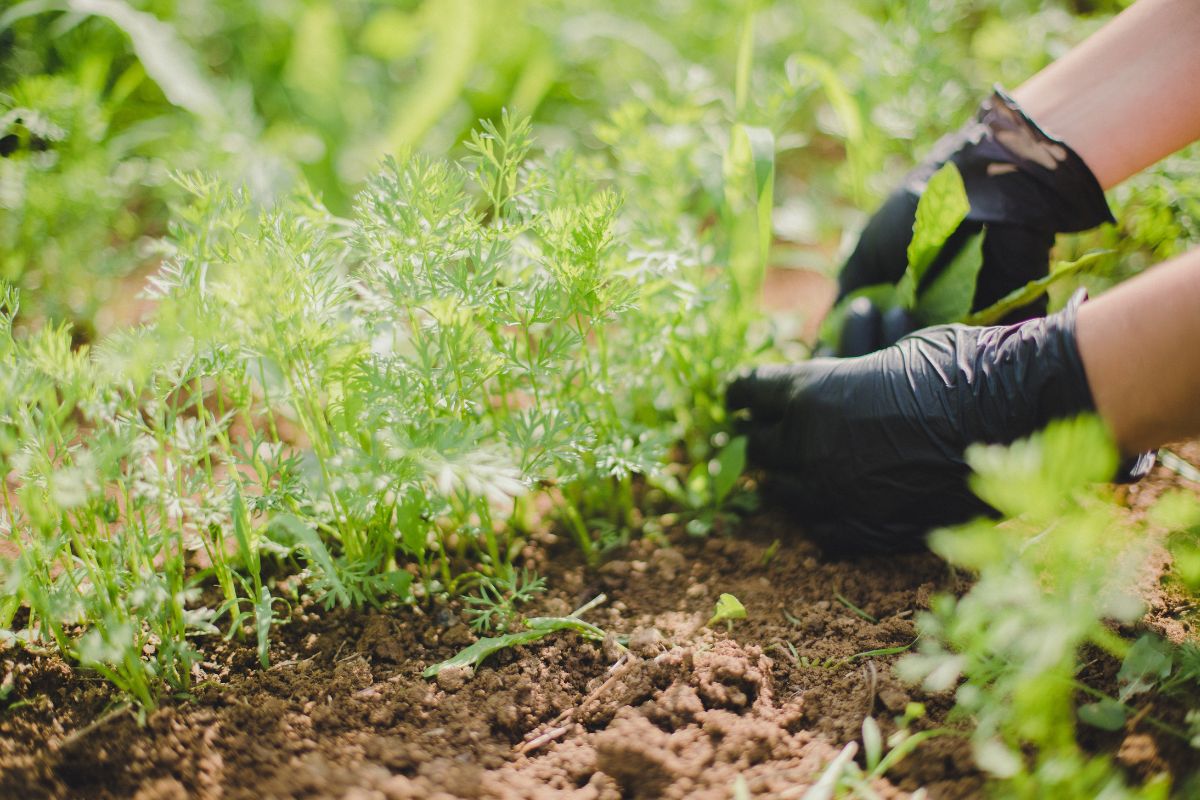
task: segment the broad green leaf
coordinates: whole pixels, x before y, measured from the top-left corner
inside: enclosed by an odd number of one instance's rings
[[[916,293],[923,278],[948,238],[956,231],[970,209],[961,175],[952,163],[948,162],[930,177],[918,203],[913,229],[913,236],[907,251],[908,267],[896,287],[900,304],[912,310],[916,304]]]
[[[882,311],[898,306],[897,286],[890,284],[876,284],[855,290],[840,301],[826,316],[821,325],[819,339],[836,350],[840,348],[841,338],[846,310],[853,301],[860,297],[867,297],[878,308]]]
[[[174,29],[151,14],[133,8],[122,0],[68,0],[66,7],[73,12],[106,18],[129,36],[133,48],[148,75],[161,89],[170,102],[203,118],[223,119],[225,115],[223,106],[209,81],[200,70],[194,53],[176,34]]]
[[[232,518],[234,530],[239,552],[244,567],[257,580],[260,573],[260,559],[257,547],[252,544],[250,524],[247,510],[243,499],[240,490],[235,489],[232,505]]]
[[[725,499],[736,484],[737,479],[745,468],[747,441],[746,437],[736,437],[723,447],[716,457],[709,462],[709,473],[712,479],[713,498],[715,505],[720,505]]]
[[[283,528],[305,551],[307,558],[318,566],[338,601],[344,606],[350,604],[350,596],[338,575],[333,559],[319,535],[311,528],[295,516],[283,513],[272,520],[271,525]]]
[[[1078,710],[1079,719],[1084,723],[1103,730],[1114,731],[1121,729],[1127,720],[1127,711],[1122,704],[1109,698],[1080,706]]]
[[[916,312],[924,326],[958,321],[970,313],[978,277],[983,261],[982,247],[983,235],[978,233],[970,239],[946,268],[919,297]]]
[[[1120,686],[1119,697],[1121,701],[1126,701],[1131,697],[1149,690],[1169,676],[1173,666],[1172,658],[1162,642],[1152,635],[1144,635],[1131,646],[1116,677]]]
[[[1047,292],[1051,286],[1064,279],[1089,270],[1105,256],[1114,252],[1109,250],[1090,252],[1074,262],[1059,262],[1046,277],[1032,281],[1017,289],[987,308],[963,318],[963,322],[970,325],[990,325],[995,324],[1011,312],[1032,302]]]
[[[747,614],[745,607],[734,595],[727,593],[722,593],[715,605],[714,614],[706,624],[710,626],[722,621],[729,621],[746,618]]]

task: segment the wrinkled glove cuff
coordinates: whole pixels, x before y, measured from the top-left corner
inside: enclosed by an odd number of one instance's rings
[[[982,329],[975,361],[979,365],[981,410],[980,430],[988,430],[984,441],[1006,444],[1032,434],[1054,420],[1094,412],[1096,408],[1076,340],[1076,321],[1079,307],[1087,300],[1086,290],[1078,289],[1063,309],[1049,316],[1010,326]],[[1114,479],[1120,482],[1133,482],[1147,475],[1156,460],[1152,451],[1130,457],[1122,462]]]
[[[974,119],[956,133],[943,138],[935,146],[930,158],[906,178],[905,186],[918,195],[933,172],[948,160],[954,163],[962,175],[971,207],[968,219],[980,223],[1013,223],[1052,233],[1079,232],[1114,220],[1099,182],[1082,158],[1064,142],[1044,130],[998,85],[981,105]]]

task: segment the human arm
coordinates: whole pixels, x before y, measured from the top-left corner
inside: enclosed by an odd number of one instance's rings
[[[908,175],[868,223],[839,276],[839,300],[870,284],[897,282],[904,271],[914,212],[924,181],[944,160],[954,160],[966,179],[972,212],[926,275],[930,281],[972,235],[986,226],[983,244],[984,260],[973,306],[978,310],[1023,284],[1045,274],[1055,233],[1086,229],[1111,218],[1100,193],[1200,136],[1200,46],[1200,4],[1190,0],[1140,0],[1087,40],[1013,91],[1013,110],[1026,116],[1027,125],[1014,124],[1013,114],[998,118],[988,110],[1001,98],[991,97],[963,130],[939,143],[925,162]],[[840,355],[859,355],[890,343],[906,330],[880,324],[879,312],[862,303],[858,311],[847,315],[847,341],[858,346],[841,350]],[[1018,318],[1041,314],[1042,307],[1028,307]],[[1068,169],[1052,168],[1056,155]]]
[[[1126,453],[1133,453],[1200,433],[1200,248],[1156,267],[1124,283],[1080,308],[1077,324],[1078,346],[1097,409]]]

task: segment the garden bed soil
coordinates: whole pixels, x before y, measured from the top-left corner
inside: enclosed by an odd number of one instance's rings
[[[313,605],[293,609],[291,622],[277,631],[270,668],[262,671],[250,644],[207,642],[193,699],[168,700],[140,726],[102,681],[50,657],[9,650],[0,654],[0,674],[23,701],[0,714],[0,798],[135,798],[139,800],[270,798],[342,798],[356,800],[415,798],[727,798],[741,795],[800,798],[844,745],[859,738],[864,716],[873,714],[887,735],[910,701],[924,702],[929,713],[913,727],[949,726],[950,693],[931,695],[904,685],[891,673],[897,655],[853,657],[871,650],[912,644],[915,617],[939,591],[962,591],[961,579],[930,553],[846,561],[827,559],[776,511],[746,519],[736,538],[716,535],[701,540],[674,533],[666,545],[636,541],[597,568],[584,567],[573,549],[548,533],[526,551],[527,560],[548,577],[550,592],[526,611],[561,615],[603,592],[609,600],[586,618],[630,640],[628,652],[566,633],[492,656],[475,674],[452,669],[429,681],[420,672],[474,640],[455,608],[324,611]],[[883,798],[904,797],[922,785],[933,798],[975,797],[983,786],[963,737],[930,738],[873,788]],[[1095,741],[1135,772],[1187,764],[1188,752],[1137,726]],[[1171,636],[1190,635],[1182,606],[1150,578],[1147,624]],[[722,592],[736,594],[749,614],[729,630],[704,626]],[[1160,468],[1152,479],[1129,493],[1134,509],[1180,479]],[[1100,662],[1092,667],[1097,681],[1113,681],[1114,667]]]

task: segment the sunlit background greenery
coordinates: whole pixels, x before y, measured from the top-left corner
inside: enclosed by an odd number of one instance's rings
[[[0,277],[22,287],[26,324],[44,315],[74,321],[81,339],[91,338],[136,315],[137,278],[156,263],[155,238],[164,233],[169,204],[180,196],[169,175],[201,168],[246,185],[262,202],[305,180],[334,212],[342,213],[382,156],[414,148],[438,154],[452,153],[479,118],[496,119],[504,107],[533,116],[540,146],[601,151],[604,122],[614,115],[656,114],[663,137],[696,137],[735,119],[771,128],[777,140],[776,263],[832,271],[845,239],[924,147],[967,117],[992,83],[1015,85],[1093,30],[1125,3],[1108,1],[1046,4],[1035,0],[784,2],[677,0],[597,3],[578,0],[445,0],[374,2],[364,0],[29,0],[0,12]],[[1099,235],[1141,255],[1132,266],[1176,252],[1198,237],[1197,160],[1179,158],[1162,167],[1175,181],[1139,180],[1115,192],[1123,230]],[[750,85],[735,87],[739,41],[752,10],[755,42]]]

